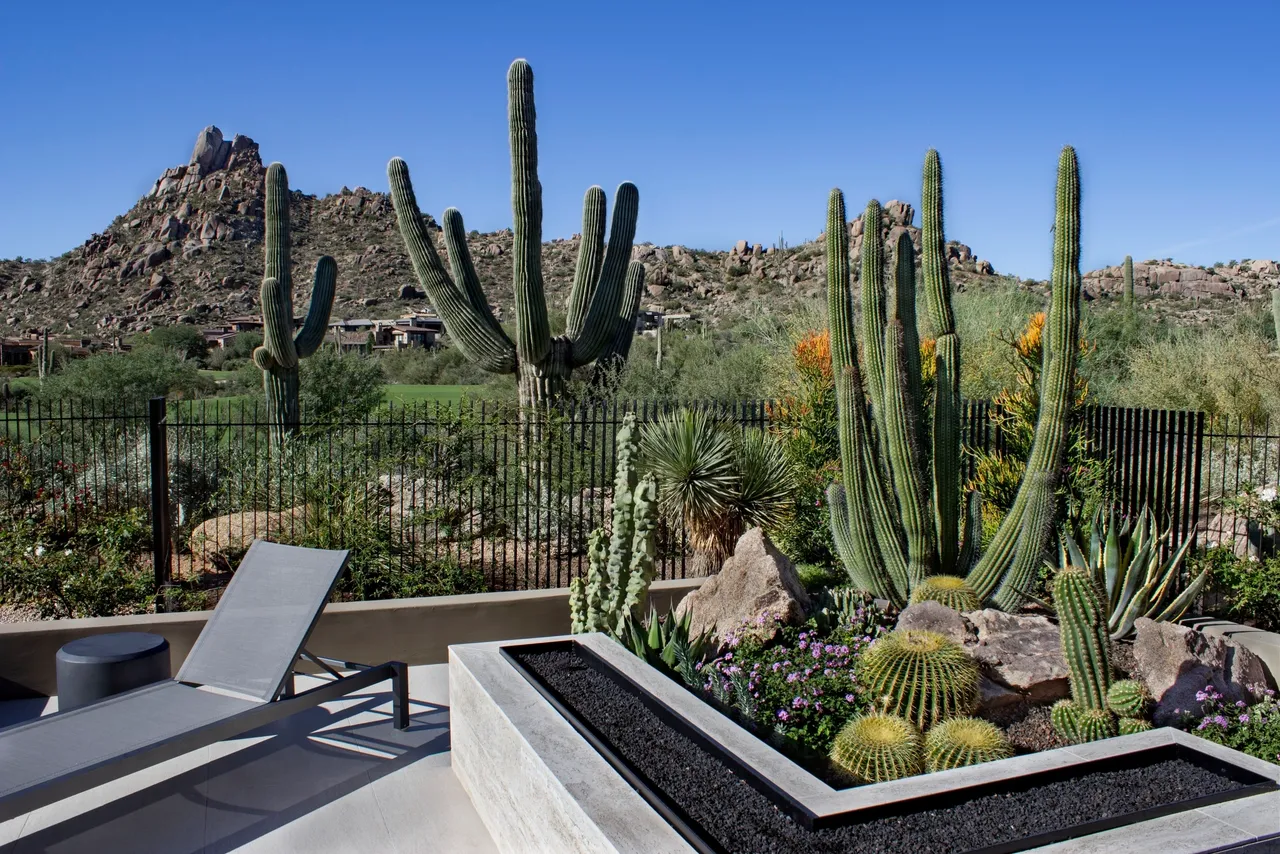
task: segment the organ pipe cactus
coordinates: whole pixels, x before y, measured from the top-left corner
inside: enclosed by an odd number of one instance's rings
[[[1069,145],[1061,151],[1057,179],[1052,282],[1052,301],[1046,324],[1038,419],[1025,475],[1012,505],[986,550],[966,579],[983,600],[991,598],[1000,609],[1013,610],[1026,602],[1052,531],[1056,502],[1053,497],[1066,455],[1078,349],[1082,284],[1080,269],[1080,175],[1075,151]]]
[[[827,489],[834,539],[839,555],[854,584],[901,607],[908,602],[912,589],[930,575],[967,573],[976,554],[977,528],[966,523],[964,540],[959,529],[963,498],[960,483],[960,346],[955,327],[943,224],[941,164],[936,151],[927,153],[923,177],[922,269],[930,324],[935,335],[932,408],[925,399],[916,311],[916,277],[914,247],[905,231],[896,239],[892,281],[886,287],[880,229],[881,207],[874,199],[865,208],[861,261],[861,359],[855,333],[848,254],[849,249],[843,193],[836,189],[830,195],[826,236],[829,320],[839,416],[842,480]],[[980,516],[980,497],[970,496],[971,516]],[[931,410],[932,430],[924,423]]]
[[[294,335],[290,248],[289,192],[287,175],[283,165],[277,162],[268,167],[265,178],[265,266],[261,294],[264,343],[253,352],[254,363],[263,373],[267,413],[272,435],[277,441],[296,432],[300,423],[299,400],[299,360],[311,356],[321,345],[326,335],[336,287],[337,266],[333,258],[325,254],[317,262],[309,307],[302,328]]]
[[[602,527],[589,536],[587,577],[571,581],[570,598],[571,629],[573,633],[606,632],[622,639],[629,621],[637,619],[655,574],[655,530],[657,518],[657,484],[651,476],[639,477],[635,467],[637,448],[635,414],[627,413],[617,434],[616,474],[613,494],[612,529],[608,535]]]
[[[638,190],[627,181],[617,187],[606,252],[605,241],[605,192],[595,185],[585,195],[582,232],[565,333],[553,338],[549,327],[542,269],[542,193],[537,171],[537,148],[532,69],[523,58],[512,63],[508,76],[513,218],[514,222],[513,267],[516,325],[515,341],[503,330],[490,309],[466,244],[462,215],[452,207],[443,216],[444,239],[453,275],[445,269],[421,214],[404,160],[393,158],[388,165],[388,175],[399,227],[417,276],[443,318],[448,333],[464,355],[487,372],[517,374],[522,406],[544,405],[562,394],[573,369],[589,364],[604,354],[624,355],[617,340],[627,315],[633,325],[644,273],[643,264],[629,261],[638,211]]]
[[[1054,577],[1053,598],[1059,621],[1061,650],[1068,668],[1072,699],[1083,710],[1107,708],[1107,693],[1111,684],[1111,667],[1109,659],[1109,640],[1106,629],[1106,617],[1097,586],[1087,569],[1069,566],[1058,570]]]

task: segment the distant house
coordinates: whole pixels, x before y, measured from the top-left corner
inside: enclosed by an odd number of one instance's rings
[[[235,338],[239,333],[220,328],[203,329],[203,338],[210,347],[225,348],[231,340]]]
[[[436,346],[439,337],[444,331],[444,322],[437,317],[415,314],[379,325],[375,338],[375,345],[388,346],[398,349],[413,347],[431,348]]]
[[[26,340],[14,339],[0,339],[0,365],[7,366],[22,366],[34,363],[36,349],[39,345],[38,341],[35,345]]]

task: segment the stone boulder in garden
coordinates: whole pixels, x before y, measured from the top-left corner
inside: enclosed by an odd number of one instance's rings
[[[691,613],[690,633],[695,635],[705,630],[711,631],[719,641],[725,634],[745,626],[772,625],[773,617],[784,623],[797,623],[803,620],[811,603],[790,560],[774,546],[762,529],[753,527],[738,540],[733,555],[726,560],[718,573],[708,578],[699,589],[687,594],[676,609],[678,618]]]
[[[1212,685],[1228,704],[1238,701],[1251,702],[1254,698],[1249,686],[1267,686],[1269,679],[1264,664],[1256,654],[1226,638],[1210,636],[1183,625],[1140,618],[1136,622],[1137,635],[1134,645],[1136,674],[1149,688],[1156,703],[1153,719],[1157,726],[1177,724],[1180,710],[1198,713],[1202,704],[1195,695]]]
[[[1069,673],[1060,648],[1059,627],[1043,616],[1011,614],[993,609],[965,613],[965,621],[974,628],[975,640],[966,647],[988,677],[997,684],[1016,692],[1033,704],[1047,703],[1067,696],[1069,692]]]

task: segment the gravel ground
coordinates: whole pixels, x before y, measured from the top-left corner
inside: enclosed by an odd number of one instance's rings
[[[26,622],[40,619],[38,610],[29,606],[7,605],[0,605],[0,624]]]
[[[735,854],[955,854],[1145,808],[1237,788],[1236,782],[1179,759],[1136,768],[1093,773],[1023,791],[983,795],[949,807],[814,831],[806,830],[779,811],[769,799],[731,771],[699,742],[677,732],[656,712],[645,705],[629,686],[591,667],[572,649],[517,655],[523,665],[557,693],[569,708],[596,730],[623,760],[678,807],[702,833]]]

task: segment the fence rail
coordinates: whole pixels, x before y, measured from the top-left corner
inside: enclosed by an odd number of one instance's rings
[[[563,586],[586,569],[586,535],[607,520],[616,454],[615,435],[624,414],[632,411],[642,423],[684,405],[702,408],[748,428],[768,428],[770,407],[766,401],[676,403],[644,401],[565,406],[534,434],[514,410],[488,402],[394,406],[375,415],[304,422],[299,439],[280,449],[269,442],[266,418],[251,405],[231,406],[217,399],[107,409],[74,404],[21,406],[0,412],[0,512],[10,521],[25,513],[74,529],[88,511],[135,509],[151,519],[157,579],[228,572],[254,537],[269,537],[321,547],[349,547],[365,561],[404,571],[403,585],[374,595],[420,594],[424,566],[443,579],[480,578],[488,590]],[[1179,542],[1193,537],[1203,546],[1234,536],[1238,521],[1221,513],[1224,498],[1280,480],[1280,437],[1263,424],[1246,424],[1197,412],[1087,407],[1077,414],[1095,453],[1108,462],[1107,479],[1114,501],[1124,513],[1150,506]],[[965,407],[964,441],[971,449],[1003,451],[1003,434],[993,426],[991,403],[970,400]],[[659,534],[660,577],[683,578],[690,568],[685,532],[677,525],[662,525]],[[169,485],[159,497],[154,483]]]

